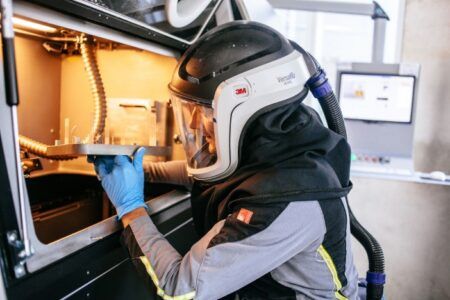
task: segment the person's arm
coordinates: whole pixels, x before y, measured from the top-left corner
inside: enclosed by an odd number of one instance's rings
[[[204,236],[192,246],[191,250],[183,257],[174,249],[157,229],[144,210],[123,216],[125,228],[122,238],[136,266],[156,287],[158,294],[162,297],[178,297],[175,299],[218,299],[235,291],[270,272],[297,254],[303,251],[315,251],[322,241],[326,229],[321,221],[321,210],[316,200],[307,202],[296,202],[283,205],[277,204],[242,208],[238,209],[226,219],[219,222]]]
[[[157,183],[166,183],[180,185],[190,188],[193,182],[192,177],[188,176],[187,170],[187,166],[186,161],[182,160],[177,161],[159,162],[144,162],[143,166],[145,175],[145,180],[150,182]]]
[[[157,229],[148,215],[144,211],[146,207],[143,194],[144,176],[142,164],[144,149],[139,149],[132,159],[126,156],[115,156],[113,166],[100,159],[94,162],[103,187],[117,210],[119,219],[125,218],[126,227],[123,234],[123,240],[138,268],[143,269],[147,277],[157,288],[158,294],[164,298],[176,295],[178,299],[217,299],[234,291],[263,276],[302,251],[315,251],[323,240],[325,229],[322,212],[318,203],[314,201],[240,207],[225,219],[219,222],[191,248],[189,252],[183,257],[174,249]]]
[[[123,227],[125,228],[133,221],[139,218],[144,216],[148,216],[147,210],[144,208],[138,208],[124,215],[121,220],[122,222]]]

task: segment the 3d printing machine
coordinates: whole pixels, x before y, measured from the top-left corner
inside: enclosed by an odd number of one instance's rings
[[[119,229],[114,210],[102,189],[91,164],[87,162],[86,155],[131,155],[140,145],[147,148],[146,161],[163,161],[184,158],[172,115],[167,88],[179,55],[207,29],[232,19],[231,5],[226,1],[202,1],[191,7],[188,14],[178,14],[177,1],[15,1],[13,5],[13,22],[16,76],[20,103],[17,108],[8,106],[8,75],[3,78],[6,88],[1,84],[0,122],[1,126],[0,178],[2,234],[7,242],[2,245],[3,284],[9,299],[41,298],[120,298],[132,292],[136,297],[149,298],[149,287],[139,279],[118,240]],[[186,252],[197,238],[193,230],[188,192],[179,187],[159,184],[147,184],[146,195],[155,222],[159,228],[181,253]],[[15,142],[19,143],[21,168],[19,177],[15,163]],[[18,135],[14,136],[14,120],[17,116]],[[23,195],[15,187],[23,183]]]

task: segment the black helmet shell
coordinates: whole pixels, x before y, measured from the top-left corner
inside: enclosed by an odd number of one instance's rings
[[[186,51],[180,59],[169,87],[172,92],[207,105],[211,105],[216,89],[220,83],[237,75],[290,54],[294,49],[286,38],[272,28],[260,23],[248,21],[233,21],[215,28],[204,35]]]

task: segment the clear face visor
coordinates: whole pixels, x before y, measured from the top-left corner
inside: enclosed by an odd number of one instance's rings
[[[177,95],[172,94],[171,99],[174,106],[174,110],[181,133],[188,164],[190,168],[197,169],[204,168],[213,165],[217,160],[216,142],[214,129],[213,112],[212,108],[183,98]]]

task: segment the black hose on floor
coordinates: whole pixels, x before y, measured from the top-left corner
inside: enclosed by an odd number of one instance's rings
[[[352,212],[346,198],[350,219],[351,233],[363,246],[368,256],[369,264],[369,270],[366,277],[367,283],[367,300],[378,300],[382,299],[385,280],[385,267],[383,250],[377,240],[361,225]],[[336,96],[328,82],[324,71],[319,68],[319,72],[308,81],[308,86],[314,95],[318,100],[323,111],[329,128],[335,132],[347,138],[345,125],[341,110]],[[313,61],[317,64],[317,61]]]

